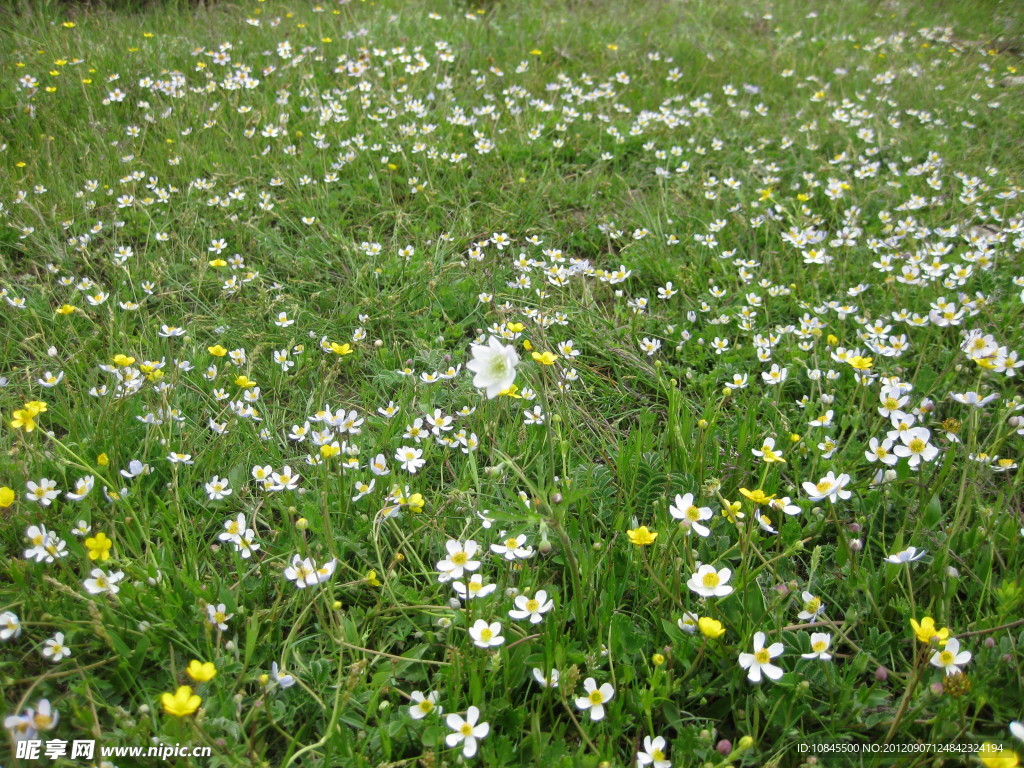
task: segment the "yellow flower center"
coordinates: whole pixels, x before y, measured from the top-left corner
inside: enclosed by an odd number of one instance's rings
[[[455,565],[460,566],[464,565],[468,561],[468,557],[465,552],[461,551],[454,554],[451,558],[451,562]]]
[[[754,653],[755,659],[758,664],[765,664],[770,663],[771,657],[767,649],[762,648],[762,649]]]
[[[919,438],[915,438],[910,441],[909,446],[908,446],[911,452],[915,453],[920,453],[924,451],[926,444],[924,441]]]
[[[695,506],[691,505],[685,512],[686,518],[692,522],[700,521],[700,513],[699,509]]]
[[[485,628],[480,632],[480,636],[482,640],[487,641],[491,640],[494,634],[490,628]]]
[[[817,653],[822,652],[826,650],[828,646],[827,642],[822,640],[818,640],[812,644],[812,650]]]
[[[468,737],[472,736],[473,728],[469,723],[464,722],[460,728],[460,732],[464,737]]]
[[[603,703],[603,696],[599,690],[593,690],[588,696],[588,700],[594,705],[599,705]]]
[[[949,650],[945,650],[940,653],[939,658],[941,663],[946,666],[952,665],[955,658],[953,654]]]
[[[719,574],[713,571],[705,574],[702,578],[703,585],[708,588],[713,588],[719,585],[720,581]]]
[[[526,604],[526,609],[530,612],[536,612],[540,607],[540,603],[535,599],[529,599]]]
[[[831,486],[830,482],[826,480],[820,480],[816,485],[816,490],[819,492],[824,492],[828,490]]]

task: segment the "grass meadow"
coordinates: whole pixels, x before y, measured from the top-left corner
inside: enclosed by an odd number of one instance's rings
[[[4,764],[435,768],[458,765],[567,767],[1017,766],[1024,755],[1024,498],[1019,467],[1024,443],[1024,43],[1024,9],[1010,2],[688,0],[507,2],[232,2],[94,5],[23,0],[0,11],[0,762]],[[209,746],[209,758],[101,758],[100,746]],[[24,759],[26,742],[96,740],[94,759]]]

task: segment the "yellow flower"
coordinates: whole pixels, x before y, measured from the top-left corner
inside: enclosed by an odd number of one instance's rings
[[[16,494],[14,490],[6,486],[0,487],[0,508],[7,508],[12,505],[16,498]]]
[[[698,621],[698,627],[703,635],[710,639],[716,639],[725,634],[725,630],[720,621],[714,619],[710,617],[701,617]]]
[[[340,344],[336,342],[331,342],[330,347],[333,352],[338,355],[346,355],[350,354],[354,351],[349,343]]]
[[[828,345],[833,346],[837,344],[839,340],[835,335],[830,334],[826,337],[826,341]]]
[[[177,717],[181,717],[193,714],[198,708],[202,702],[201,697],[193,693],[191,686],[180,686],[174,694],[168,693],[162,693],[161,700],[163,709],[166,713]]]
[[[208,352],[212,355],[219,357],[221,357],[227,354],[227,350],[221,345],[217,344],[208,348]]]
[[[417,492],[410,495],[407,500],[406,503],[410,510],[415,513],[419,513],[422,512],[425,505],[425,501],[423,495]]]
[[[513,384],[508,388],[499,392],[499,396],[506,396],[510,397],[521,400],[522,396],[518,394],[518,387]]]
[[[377,587],[381,586],[381,582],[377,577],[376,570],[370,570],[364,578],[365,583],[373,587]]]
[[[215,665],[211,662],[202,662],[194,658],[189,664],[186,670],[186,674],[194,681],[199,682],[208,682],[216,676],[217,672]]]
[[[746,516],[741,512],[742,504],[738,501],[730,502],[722,507],[722,515],[728,519],[732,523],[736,523],[737,519],[742,519]]]
[[[756,505],[766,505],[775,497],[774,493],[770,496],[766,495],[761,489],[756,489],[752,491],[745,488],[740,488],[740,493],[745,497]]]
[[[859,356],[855,356],[848,359],[847,362],[852,367],[857,370],[867,370],[873,367],[873,359],[869,357]]]
[[[66,21],[62,23],[63,28],[71,29],[76,27],[76,23],[72,21]]]
[[[534,48],[530,52],[531,55],[538,56],[542,55],[542,51],[539,49]]]
[[[219,259],[213,259],[208,262],[211,267],[223,267],[227,266],[226,260],[218,258]]]
[[[630,542],[637,546],[646,546],[652,544],[658,536],[657,532],[650,531],[646,526],[641,526],[637,528],[627,531]]]
[[[97,456],[96,461],[97,465],[104,467],[108,466],[110,462],[107,453],[102,453]]]
[[[328,444],[320,445],[320,455],[325,459],[330,458],[340,453],[340,447]]]
[[[235,385],[242,388],[248,388],[256,386],[256,382],[250,379],[245,375],[239,375],[235,380]]]
[[[64,304],[55,311],[61,315],[67,315],[71,314],[76,311],[76,307],[72,305],[68,304]]]
[[[137,360],[133,357],[129,356],[120,353],[115,355],[112,359],[115,364],[122,367],[126,367],[131,365]]]
[[[508,330],[517,333],[521,332],[525,330],[525,326],[523,323],[509,322],[508,321],[507,326]]]
[[[102,562],[108,560],[110,556],[109,552],[113,542],[102,532],[98,532],[95,537],[87,538],[84,543],[88,550],[88,556],[90,560],[98,560]]]
[[[534,348],[532,344],[529,339],[524,339],[523,342],[523,346],[526,351],[532,351]]]
[[[659,653],[655,653],[652,657],[652,663],[656,666],[662,666],[665,662],[665,658],[663,654]]]
[[[13,418],[9,425],[14,429],[23,429],[27,432],[33,431],[36,427],[35,414],[23,409],[13,411]]]
[[[948,628],[937,628],[933,618],[929,616],[924,616],[919,624],[915,619],[910,619],[910,623],[919,641],[926,644],[930,644],[933,640],[937,641],[940,647],[944,646],[950,634]]]
[[[1020,764],[1020,757],[1013,751],[1005,748],[1001,749],[996,745],[992,743],[984,743],[978,752],[978,757],[982,764],[988,768],[1017,768]]]
[[[532,358],[537,362],[543,365],[549,366],[553,365],[558,357],[549,351],[546,351],[541,353],[535,352],[532,353]]]

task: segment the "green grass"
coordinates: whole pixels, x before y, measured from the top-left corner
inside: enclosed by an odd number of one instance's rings
[[[761,2],[361,3],[267,3],[94,7],[42,3],[0,12],[0,414],[0,514],[0,612],[21,630],[0,642],[0,690],[14,756],[19,718],[46,698],[61,718],[35,739],[96,739],[106,747],[176,744],[211,747],[211,757],[169,759],[180,766],[445,766],[464,760],[445,718],[475,705],[491,728],[468,763],[491,766],[629,766],[656,736],[674,766],[879,765],[834,745],[892,745],[888,765],[978,764],[982,742],[1015,749],[1009,724],[1024,716],[1020,456],[1024,418],[1014,351],[1024,352],[1021,85],[1022,12],[1011,2],[825,2],[816,7]],[[935,455],[916,468],[901,457],[881,485],[865,452],[895,426],[879,411],[886,385],[898,385]],[[465,367],[473,346],[498,333],[519,352],[515,395],[487,399]],[[479,543],[478,571],[493,593],[464,602],[438,574],[447,541]],[[959,675],[946,676],[909,624],[930,616],[972,655]],[[780,679],[751,682],[739,662],[759,631],[784,646]],[[326,459],[312,436],[321,409],[354,411],[363,423]],[[404,437],[407,426],[440,410],[469,447]],[[700,562],[731,570],[731,595],[704,598],[687,585]],[[684,493],[712,511],[707,538],[680,525],[670,507]],[[324,582],[300,590],[284,574],[295,556],[337,565]],[[554,603],[538,624],[509,617],[515,597],[543,590]],[[601,720],[576,705],[587,678],[615,687]],[[66,546],[66,557],[27,556],[29,527],[42,525]],[[848,499],[820,500],[806,490],[830,472],[850,475]],[[267,491],[252,472],[267,465],[301,474],[295,490]],[[192,714],[165,712],[161,697],[187,684],[203,699]],[[84,584],[93,568],[124,573],[117,594],[91,594]],[[248,557],[220,533],[240,514],[259,548]],[[468,630],[479,620],[502,623],[503,645],[476,647]],[[522,534],[533,556],[511,563],[488,547]],[[415,692],[436,692],[444,714],[410,717]],[[36,503],[27,484],[49,478],[62,493],[49,505]],[[807,659],[814,631],[830,634],[832,660]],[[394,457],[402,446],[419,447],[426,465],[412,474]],[[47,404],[31,432],[14,425],[30,400]],[[72,655],[55,663],[41,652],[61,632]],[[192,681],[185,671],[193,659],[216,665],[212,680]],[[680,621],[690,614],[722,623],[714,638]],[[960,347],[973,330],[992,337],[973,358]],[[107,561],[88,558],[100,531],[113,541]],[[813,624],[801,616],[807,591],[825,606]],[[911,546],[927,554],[906,565],[884,559]],[[950,397],[971,391],[994,398],[978,409]],[[558,670],[559,687],[540,687],[532,670]],[[217,475],[233,492],[216,500],[204,488]],[[221,602],[231,616],[222,632],[207,617]],[[81,501],[65,497],[86,476],[95,486]],[[755,456],[771,437],[784,463]],[[763,380],[774,363],[789,374],[780,386]],[[631,543],[641,525],[658,534],[651,544]],[[788,515],[756,498],[791,498]],[[375,477],[369,463],[381,453],[391,474]],[[270,678],[272,664],[296,680],[289,688]],[[125,478],[133,460],[152,470]],[[529,350],[558,356],[544,366]],[[523,417],[538,405],[543,425]]]

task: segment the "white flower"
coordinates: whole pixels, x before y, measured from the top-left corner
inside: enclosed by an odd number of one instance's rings
[[[65,491],[65,498],[74,501],[78,501],[84,499],[93,488],[95,479],[93,475],[87,475],[76,481],[74,491]]]
[[[802,610],[798,615],[798,618],[804,621],[808,621],[814,623],[819,615],[825,610],[825,605],[820,598],[805,590],[802,594],[803,603]]]
[[[28,491],[26,497],[44,506],[49,506],[53,500],[57,498],[60,492],[56,487],[56,481],[43,477],[37,483],[33,481],[29,480],[26,484]]]
[[[802,658],[807,659],[819,659],[825,661],[831,660],[832,656],[829,652],[831,640],[831,635],[827,633],[812,633],[810,638],[811,642],[811,652],[802,654]]]
[[[19,636],[22,630],[21,623],[17,615],[10,611],[6,611],[0,614],[0,640],[6,641]]]
[[[699,615],[691,612],[686,612],[683,617],[677,620],[677,625],[681,631],[691,635],[695,633],[698,627]]]
[[[897,456],[903,458],[908,458],[908,465],[913,469],[917,469],[921,462],[930,462],[939,454],[939,448],[929,443],[930,433],[928,429],[923,427],[915,427],[903,431],[898,435],[902,445],[896,445],[892,452]]]
[[[611,684],[605,683],[599,689],[593,677],[588,677],[584,682],[585,696],[577,697],[575,701],[577,707],[581,710],[589,710],[591,721],[600,721],[605,715],[604,704],[613,698],[615,691]]]
[[[726,585],[731,576],[731,569],[725,568],[718,571],[711,565],[701,565],[696,572],[692,575],[687,583],[688,587],[702,597],[724,597],[733,592],[733,587]]]
[[[469,633],[477,647],[486,648],[495,647],[504,643],[505,639],[501,634],[502,630],[501,624],[497,622],[489,623],[482,619],[478,619],[469,630]]]
[[[422,457],[422,450],[414,447],[401,446],[396,452],[395,457],[401,464],[402,468],[409,472],[414,474],[425,465],[426,461]]]
[[[683,495],[676,495],[674,503],[668,509],[673,518],[681,520],[688,533],[691,530],[703,537],[709,536],[711,529],[700,523],[711,518],[713,514],[711,508],[707,507],[698,508],[694,503],[694,496],[690,493]]]
[[[960,651],[960,647],[959,640],[954,637],[948,639],[944,648],[938,651],[931,657],[930,662],[933,666],[943,668],[947,676],[961,673],[959,667],[968,663],[972,659],[972,654],[968,651]]]
[[[530,546],[525,546],[527,537],[524,533],[514,537],[505,538],[502,544],[490,544],[490,550],[496,554],[502,555],[506,560],[513,561],[517,559],[525,559],[531,557],[534,553],[534,549]],[[504,537],[506,533],[504,530],[499,535]]]
[[[475,387],[485,389],[487,397],[491,399],[514,384],[519,357],[513,345],[504,345],[495,336],[490,336],[486,346],[475,344],[471,346],[472,359],[466,365],[467,370],[475,373],[473,383]]]
[[[748,670],[747,675],[750,682],[759,683],[762,678],[762,673],[772,680],[778,680],[783,674],[783,670],[779,667],[771,664],[771,660],[784,652],[784,646],[780,641],[766,648],[764,644],[766,636],[763,632],[756,632],[754,638],[754,653],[740,653],[739,658],[739,663],[741,667]]]
[[[416,720],[419,720],[436,710],[439,715],[443,712],[443,708],[437,705],[439,694],[437,691],[432,692],[425,696],[422,692],[417,690],[412,692],[409,696],[412,702],[408,710],[411,717]]]
[[[300,475],[292,473],[290,466],[285,465],[280,472],[272,472],[269,480],[265,481],[267,490],[274,491],[294,490],[297,486],[300,479]]]
[[[474,540],[467,540],[464,545],[456,540],[450,540],[446,542],[447,557],[437,563],[436,568],[440,572],[439,581],[443,583],[452,579],[462,578],[466,571],[474,571],[480,566],[480,561],[472,559],[478,550],[479,546]]]
[[[910,546],[905,550],[886,557],[884,561],[894,564],[900,564],[913,562],[922,558],[928,552],[925,550],[918,551],[915,547]]]
[[[215,606],[209,603],[207,606],[208,619],[210,623],[222,632],[228,629],[227,623],[234,615],[226,613],[226,606],[223,602]]]
[[[229,486],[227,480],[215,475],[209,482],[205,484],[205,490],[210,500],[219,500],[231,495],[233,491]]]
[[[484,585],[482,575],[476,574],[469,580],[468,584],[458,581],[453,582],[452,586],[455,592],[464,600],[484,597],[493,592],[497,587],[496,583]]]
[[[517,596],[514,601],[516,608],[508,611],[508,615],[515,620],[529,619],[531,623],[536,624],[543,620],[543,615],[553,607],[553,600],[548,600],[546,590],[538,590],[532,598],[522,595]]]
[[[843,489],[850,481],[850,475],[843,473],[837,477],[830,470],[817,484],[806,482],[802,484],[804,490],[811,501],[820,501],[827,498],[833,503],[840,499],[845,500],[850,498],[851,492]]]
[[[1024,742],[1024,723],[1017,721],[1012,721],[1009,725],[1009,729],[1012,735],[1020,741]]]
[[[30,720],[34,729],[41,732],[51,730],[56,727],[59,721],[59,713],[53,709],[48,699],[43,698],[37,704],[35,710],[30,709],[26,710],[25,717]]]
[[[451,748],[463,743],[463,757],[472,758],[477,752],[477,740],[486,737],[490,729],[488,722],[478,723],[480,712],[476,706],[470,706],[467,711],[465,719],[455,713],[447,715],[446,722],[453,732],[446,737],[446,744]]]
[[[653,768],[671,768],[671,763],[667,758],[665,754],[666,746],[666,741],[663,737],[659,736],[652,739],[650,736],[645,736],[643,744],[643,751],[637,752],[637,764],[638,768],[642,768],[648,765],[653,765]]]
[[[560,675],[557,669],[552,669],[546,676],[541,668],[534,667],[532,671],[533,677],[541,687],[548,688],[558,688],[559,680]]]
[[[272,663],[270,674],[267,681],[276,683],[280,688],[285,689],[290,687],[295,684],[296,680],[293,676],[279,669],[278,663],[276,661]]]
[[[94,595],[106,593],[115,594],[119,592],[118,582],[124,578],[124,573],[120,571],[115,572],[108,575],[105,571],[99,568],[94,568],[89,575],[92,577],[84,581],[84,587],[89,593]]]
[[[65,637],[63,633],[59,632],[52,637],[46,640],[42,652],[43,656],[49,659],[55,663],[71,655],[71,650],[65,646]]]

